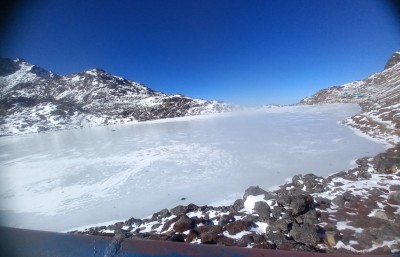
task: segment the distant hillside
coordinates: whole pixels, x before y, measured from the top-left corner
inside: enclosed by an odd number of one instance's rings
[[[0,59],[0,135],[6,135],[30,133],[55,130],[120,123],[134,121],[141,121],[231,111],[236,107],[223,102],[195,99],[178,94],[170,95],[155,91],[139,83],[115,76],[100,69],[94,69],[70,75],[60,76],[18,58],[19,59]]]
[[[339,86],[330,87],[322,90],[311,96],[300,101],[299,104],[347,103],[358,103],[362,109],[362,113],[354,116],[350,119],[346,120],[345,124],[357,129],[366,134],[373,137],[392,144],[400,142],[400,52],[395,52],[386,64],[384,70],[376,73],[363,80],[349,83]]]

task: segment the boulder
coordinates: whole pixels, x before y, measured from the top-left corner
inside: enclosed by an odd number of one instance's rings
[[[237,220],[239,221],[236,221],[226,225],[226,229],[230,235],[235,235],[240,232],[243,231],[247,231],[251,226],[250,222],[248,222],[241,220]]]
[[[196,238],[197,238],[198,234],[196,231],[192,230],[187,234],[185,241],[186,243],[190,243],[191,242]]]
[[[171,225],[177,221],[178,219],[179,221],[179,217],[175,217],[171,219],[166,222],[163,227],[161,231],[162,232],[163,232],[169,229]]]
[[[199,207],[198,206],[193,204],[188,204],[190,205],[186,206],[179,205],[171,209],[170,213],[176,216],[180,216],[186,214],[186,213],[194,211],[199,209]]]
[[[124,223],[122,222],[118,222],[114,224],[107,227],[109,228],[107,229],[112,230],[121,229],[124,225]]]
[[[294,187],[308,192],[311,193],[317,193],[324,192],[326,189],[327,182],[325,178],[317,176],[311,173],[309,174],[301,175],[297,175],[292,178],[292,182]]]
[[[154,221],[160,221],[164,218],[169,217],[171,215],[168,209],[164,209],[160,211],[153,214],[151,220]]]
[[[332,201],[332,203],[333,203],[339,207],[344,207],[344,205],[345,201],[343,196],[341,195],[339,195],[335,197]]]
[[[280,247],[283,245],[294,243],[294,241],[293,240],[289,240],[283,233],[270,231],[265,235],[266,240],[270,241],[271,242],[279,248]]]
[[[331,200],[330,200],[327,198],[316,196],[314,199],[316,203],[316,204],[320,209],[325,210],[326,208],[330,208],[331,204]]]
[[[198,236],[201,241],[202,244],[215,244],[217,243],[217,239],[218,237],[217,233],[209,232],[205,233],[203,233]]]
[[[370,179],[372,177],[371,173],[367,170],[359,170],[357,173],[357,177],[361,179]]]
[[[276,201],[277,199],[278,206],[284,207],[288,207],[289,206],[291,201],[291,197],[289,191],[288,191],[284,189],[281,189],[277,191],[278,195]]]
[[[398,163],[400,163],[400,151],[390,150],[389,150],[384,153],[379,154],[375,156],[373,161],[376,170],[381,173],[390,174],[396,173],[398,171],[397,168]]]
[[[279,232],[285,233],[285,234],[289,232],[289,229],[293,222],[293,220],[291,219],[279,219],[272,223],[271,223],[267,229],[268,231]]]
[[[230,214],[228,215],[224,215],[220,216],[218,223],[218,225],[223,226],[234,221],[235,221],[234,215]]]
[[[309,252],[317,252],[317,250],[311,246],[309,245],[305,245],[301,243],[295,243],[297,244],[292,244],[290,248],[288,248],[292,251],[296,251]]]
[[[140,226],[142,224],[142,220],[140,219],[131,218],[127,220],[124,223],[124,225],[128,226],[132,226],[134,223],[136,226]]]
[[[232,211],[237,212],[238,212],[244,208],[244,201],[241,199],[237,199],[231,207]]]
[[[245,215],[242,219],[243,221],[250,222],[254,222],[252,223],[259,221],[259,217],[251,214],[249,214]]]
[[[346,191],[343,195],[343,197],[346,203],[347,202],[352,202],[357,200],[357,199],[350,191]]]
[[[290,235],[296,242],[312,246],[316,246],[320,241],[320,239],[314,226],[308,223],[305,223],[301,225],[296,224],[298,223],[293,223],[292,228],[290,232]]]
[[[292,215],[299,215],[304,213],[311,209],[313,204],[313,197],[310,195],[296,195],[291,197],[290,206],[290,207],[292,210]]]
[[[181,215],[183,216],[180,216],[178,220],[177,220],[173,226],[173,228],[176,232],[183,233],[183,232],[193,228],[195,224],[195,222],[191,219],[185,215]]]
[[[303,224],[304,223],[315,224],[317,222],[319,215],[319,213],[314,209],[312,209],[305,213],[306,214],[301,215]]]
[[[271,211],[270,206],[265,202],[259,201],[255,203],[253,210],[258,214],[261,221],[265,221],[270,219]]]
[[[396,205],[400,204],[400,191],[392,191],[394,192],[390,192],[389,195],[388,202],[394,204],[398,204]]]
[[[236,242],[236,246],[241,247],[246,247],[254,243],[254,239],[252,235],[244,235]]]
[[[234,246],[235,244],[235,240],[231,238],[223,236],[218,236],[217,239],[217,244],[219,245],[230,246]]]
[[[400,184],[398,185],[390,185],[389,190],[394,191],[400,191]]]
[[[260,186],[251,186],[245,190],[245,195],[244,193],[243,199],[246,200],[249,195],[251,195],[255,196],[264,194],[264,196],[267,192],[259,187]]]
[[[178,242],[185,242],[185,240],[182,234],[175,234],[173,235],[167,239],[167,241]]]
[[[213,233],[218,234],[223,232],[223,230],[222,226],[216,225],[207,225],[205,226],[201,226],[194,229],[198,234],[207,233]]]
[[[188,212],[188,208],[187,206],[179,205],[175,207],[170,210],[171,214],[175,215],[176,216],[180,216],[186,214]]]
[[[282,207],[278,206],[274,206],[272,210],[271,211],[272,214],[275,219],[279,219],[284,211],[285,209]]]

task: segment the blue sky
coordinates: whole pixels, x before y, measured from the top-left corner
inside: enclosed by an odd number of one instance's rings
[[[160,0],[94,1],[90,0],[52,1],[43,0],[20,5],[19,9],[8,19],[5,36],[0,51],[2,57],[21,57],[30,62],[63,75],[98,67],[118,76],[143,83],[149,87],[167,93],[179,93],[198,98],[214,99],[243,104],[294,103],[320,89],[361,79],[381,69],[394,51],[400,50],[400,25],[393,6],[385,1],[361,0],[310,1],[292,0],[286,1],[250,0]]]

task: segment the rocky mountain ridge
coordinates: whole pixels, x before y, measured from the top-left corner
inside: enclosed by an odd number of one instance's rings
[[[17,59],[0,59],[0,135],[21,134],[102,125],[113,124],[134,121],[141,121],[231,111],[237,107],[223,102],[190,98],[180,94],[168,95],[151,89],[143,85],[108,73],[100,69],[94,69],[74,74],[63,76],[52,73],[19,58]]]
[[[300,101],[299,104],[314,104],[337,103],[358,103],[362,109],[362,113],[355,115],[343,123],[381,141],[391,144],[395,144],[400,142],[400,52],[395,52],[387,62],[383,71],[374,74],[363,80],[353,82],[338,86],[334,86],[321,90],[315,94]]]

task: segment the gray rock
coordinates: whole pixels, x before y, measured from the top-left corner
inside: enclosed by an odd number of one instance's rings
[[[193,230],[199,234],[206,233],[213,233],[218,234],[223,232],[223,230],[222,226],[216,225],[205,225],[207,226],[202,226],[198,227],[195,229]]]
[[[169,217],[171,215],[168,209],[164,209],[160,211],[153,214],[151,220],[154,221],[160,221],[164,218]]]
[[[254,222],[252,223],[259,221],[259,217],[254,215],[248,214],[246,215],[242,218],[243,221],[250,222]]]
[[[276,220],[276,221],[271,223],[267,229],[269,231],[276,232],[280,232],[285,233],[285,234],[289,232],[289,227],[292,225],[293,221],[292,219],[279,219],[281,220]]]
[[[236,212],[238,212],[244,208],[244,201],[241,199],[237,199],[232,206],[232,210]]]
[[[246,200],[249,195],[257,196],[258,195],[265,195],[267,192],[259,187],[260,186],[251,186],[245,190],[245,195],[244,193],[243,199]]]
[[[266,240],[270,241],[278,247],[278,248],[283,245],[291,244],[296,243],[292,240],[289,240],[284,234],[279,232],[275,232],[269,231],[265,236]]]
[[[349,191],[346,191],[343,195],[344,200],[347,202],[352,202],[357,200],[355,196]]]
[[[314,199],[317,204],[317,205],[322,206],[324,206],[326,208],[330,208],[331,204],[331,200],[330,200],[327,198],[316,196]]]
[[[291,208],[293,212],[292,215],[298,215],[302,214],[306,212],[310,209],[312,208],[313,201],[313,197],[310,195],[297,195],[291,197],[290,208]]]
[[[345,200],[343,196],[341,195],[339,195],[335,197],[332,201],[332,203],[333,203],[339,207],[344,207]]]
[[[327,183],[325,178],[317,176],[311,173],[309,174],[301,175],[297,175],[292,178],[292,182],[294,187],[298,189],[304,190],[310,193],[315,193],[324,192],[326,189],[326,185]]]
[[[290,232],[290,236],[297,242],[308,245],[312,246],[316,246],[320,241],[320,239],[317,233],[316,229],[313,225],[306,223],[299,225],[295,223],[294,222],[292,228]]]
[[[260,219],[260,220],[265,221],[270,219],[271,210],[269,206],[266,202],[264,202],[258,201],[260,202],[256,202],[254,206],[254,211],[259,215]]]
[[[282,207],[278,206],[274,206],[272,210],[271,211],[272,214],[275,219],[279,219],[284,211],[285,209]]]
[[[392,191],[394,192],[390,192],[389,195],[389,199],[388,199],[390,203],[399,204],[400,204],[400,191]]]
[[[246,247],[253,243],[254,243],[254,239],[253,236],[249,235],[244,235],[236,242],[236,246],[242,247]]]
[[[218,225],[222,226],[227,225],[227,224],[232,222],[236,220],[235,219],[233,215],[223,215],[221,216],[220,217],[218,223]]]
[[[206,232],[208,233],[203,233],[198,236],[201,241],[202,244],[216,244],[217,242],[218,235],[216,233],[210,232]]]
[[[317,222],[318,218],[318,214],[316,210],[315,209],[311,209],[313,210],[310,210],[304,214],[302,215],[303,223],[315,224]]]
[[[180,216],[186,214],[188,211],[188,207],[186,206],[179,205],[175,207],[170,210],[171,214],[175,215],[176,216]]]

